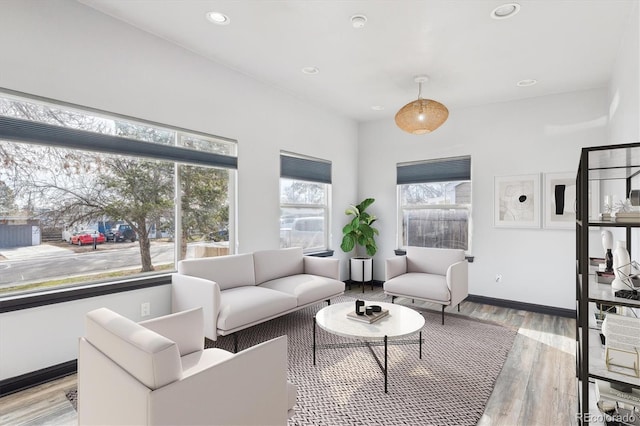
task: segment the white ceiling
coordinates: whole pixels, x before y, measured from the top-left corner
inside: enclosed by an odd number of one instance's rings
[[[296,96],[360,121],[392,117],[399,108],[417,97],[418,88],[412,77],[425,73],[431,80],[423,86],[423,97],[438,100],[451,109],[468,106],[606,86],[631,11],[637,0],[520,0],[521,11],[511,19],[493,20],[489,12],[509,0],[148,0],[77,0],[82,3],[256,79],[284,90]],[[230,16],[230,25],[214,25],[204,18],[207,11],[218,11]],[[367,15],[365,28],[353,29],[350,20],[353,14]],[[516,87],[521,79],[537,79],[539,84],[529,87]],[[315,75],[302,74],[301,68],[315,65],[321,71]],[[371,110],[374,105],[384,106],[382,111]]]

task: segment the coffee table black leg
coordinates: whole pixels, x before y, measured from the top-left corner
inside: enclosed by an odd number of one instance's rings
[[[420,331],[419,334],[419,359],[422,359],[422,331]]]
[[[387,386],[388,378],[388,374],[387,369],[388,371],[387,359],[388,351],[387,353],[388,345],[388,339],[386,335],[384,337],[384,342],[385,362],[384,369],[385,389],[385,393],[388,393]]]
[[[315,367],[316,363],[316,319],[314,315],[313,320],[313,364]]]

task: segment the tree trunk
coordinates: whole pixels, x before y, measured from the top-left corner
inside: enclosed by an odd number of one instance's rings
[[[141,272],[149,272],[154,270],[151,258],[150,245],[150,241],[147,227],[145,218],[139,218],[136,222],[138,225],[135,229],[137,232],[140,251],[142,270],[141,268]]]

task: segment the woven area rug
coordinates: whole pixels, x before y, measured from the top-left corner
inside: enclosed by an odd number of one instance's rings
[[[239,350],[281,335],[288,335],[289,363],[289,380],[299,387],[295,414],[289,421],[289,426],[300,425],[475,425],[479,420],[516,335],[516,331],[499,325],[473,320],[457,315],[445,315],[445,324],[441,325],[440,312],[417,309],[425,317],[426,323],[423,329],[423,356],[419,359],[416,334],[414,343],[388,346],[389,375],[388,394],[384,394],[384,376],[368,347],[353,347],[354,340],[335,336],[317,328],[317,344],[330,346],[317,349],[317,366],[313,365],[312,339],[313,333],[313,315],[325,305],[318,304],[240,332],[238,336]],[[233,337],[226,336],[214,341],[206,339],[205,346],[233,350]],[[331,303],[354,302],[355,298],[343,296],[333,299]],[[379,359],[384,360],[383,346],[373,347]],[[73,390],[67,396],[74,402],[76,396]],[[397,299],[401,304],[411,307],[410,303]],[[365,298],[375,302],[381,296]]]

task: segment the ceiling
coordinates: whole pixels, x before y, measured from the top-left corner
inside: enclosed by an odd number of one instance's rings
[[[422,97],[438,100],[450,109],[606,86],[630,14],[638,0],[519,0],[520,12],[508,19],[493,19],[490,15],[493,9],[511,0],[135,0],[77,0],[82,3],[228,67],[315,104],[359,121],[391,117],[405,104],[417,98],[418,88],[413,76],[425,74],[431,78],[423,86]],[[215,25],[204,17],[208,11],[222,12],[231,19],[228,25]],[[351,16],[364,14],[368,20],[363,28],[355,29],[351,24]],[[517,87],[516,82],[533,78],[539,82],[531,87]],[[310,76],[301,71],[305,67],[318,67],[319,73]]]

